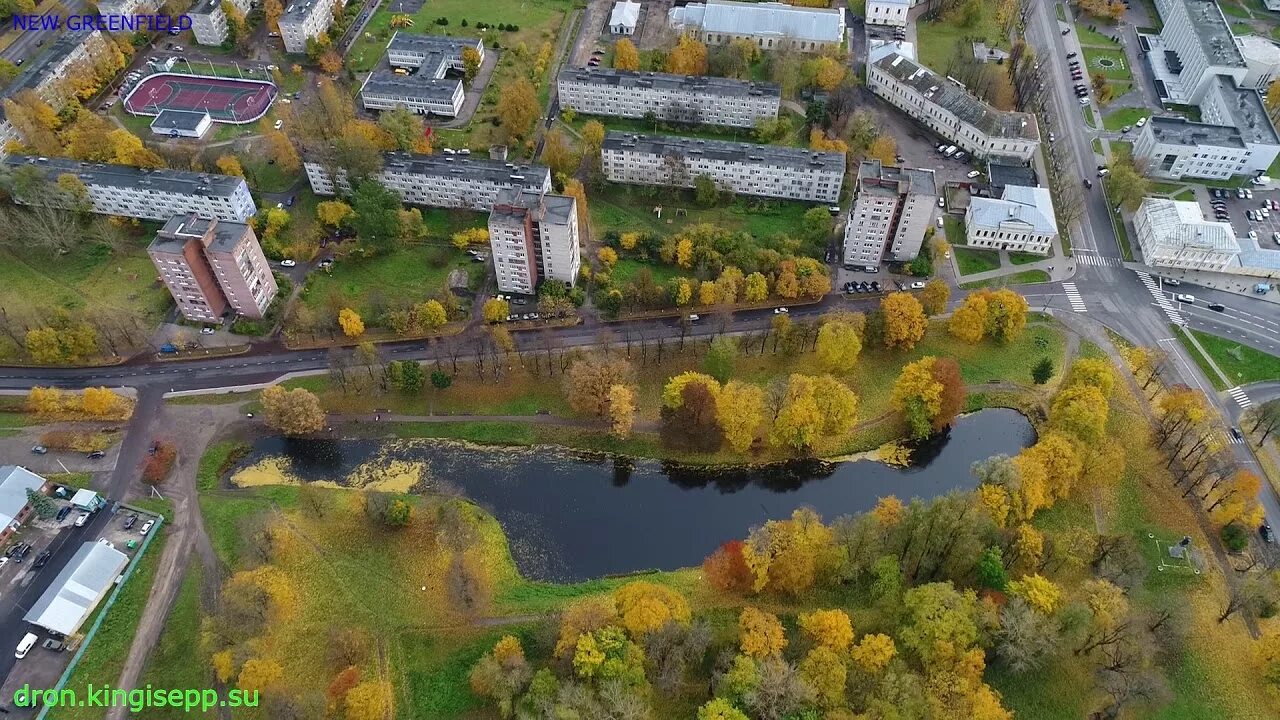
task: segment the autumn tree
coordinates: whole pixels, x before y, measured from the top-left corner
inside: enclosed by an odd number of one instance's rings
[[[936,277],[929,280],[920,294],[920,300],[926,315],[931,316],[939,315],[945,312],[950,298],[950,289],[946,282],[940,278]]]
[[[670,621],[687,626],[691,620],[691,612],[687,601],[680,592],[667,586],[641,581],[632,581],[614,591],[613,596],[622,626],[634,637],[640,637],[661,627]]]
[[[619,70],[638,71],[640,68],[640,62],[637,49],[633,42],[627,38],[621,38],[614,43],[614,55],[613,64],[614,68]]]
[[[850,657],[856,667],[869,674],[875,675],[885,670],[897,654],[895,642],[892,637],[880,633],[864,635],[850,650]]]
[[[1108,418],[1109,410],[1107,399],[1098,388],[1090,386],[1076,385],[1065,387],[1056,394],[1051,404],[1049,413],[1050,426],[1073,435],[1085,442],[1095,442],[1103,436]]]
[[[838,320],[828,320],[820,326],[816,342],[816,354],[821,365],[826,369],[833,372],[846,373],[852,370],[855,365],[862,348],[862,340],[858,332],[848,323]]]
[[[738,344],[737,340],[726,335],[721,335],[711,342],[703,361],[703,369],[718,381],[722,383],[727,381],[732,376],[738,355]]]
[[[1068,371],[1064,382],[1064,386],[1080,385],[1096,387],[1106,398],[1112,394],[1116,380],[1114,368],[1108,360],[1100,358],[1079,358],[1073,362]]]
[[[411,112],[402,106],[398,106],[394,109],[381,112],[378,118],[377,125],[393,139],[398,150],[409,152],[430,153],[432,149],[431,143],[425,138],[425,126],[421,115]]]
[[[904,292],[895,292],[885,297],[880,304],[880,312],[883,318],[882,336],[885,347],[892,349],[901,349],[910,350],[924,337],[928,324],[922,305],[912,294]]]
[[[490,699],[501,708],[510,708],[515,698],[521,693],[533,674],[519,639],[511,635],[504,635],[494,646],[491,651],[482,656],[472,668],[469,677],[469,684],[474,694]],[[371,718],[384,718],[389,709]],[[508,709],[504,714],[510,714]]]
[[[702,567],[703,573],[710,585],[717,590],[737,595],[745,595],[752,591],[753,577],[744,555],[745,544],[741,540],[726,541],[704,560]]]
[[[264,17],[267,27],[273,32],[280,33],[278,22],[285,11],[280,0],[264,0],[263,8],[264,12]]]
[[[569,141],[560,130],[554,129],[544,135],[541,161],[551,169],[554,176],[569,176],[578,166],[580,159],[574,151]]]
[[[780,656],[782,651],[788,645],[783,627],[777,616],[748,605],[740,612],[738,624],[739,630],[739,642],[742,653],[751,658],[762,659]]]
[[[357,337],[363,334],[365,330],[365,326],[361,317],[356,311],[350,308],[342,308],[339,313],[338,318],[338,322],[344,334],[348,337]]]
[[[892,136],[885,133],[881,133],[872,142],[868,148],[867,153],[867,158],[877,160],[886,166],[893,166],[896,164],[897,150],[896,142]]]
[[[743,554],[753,574],[753,588],[757,591],[766,590],[796,597],[808,592],[820,578],[827,579],[840,570],[843,560],[832,530],[823,524],[817,514],[808,508],[794,510],[791,517],[785,520],[772,520],[752,530]]]
[[[763,421],[764,405],[764,392],[759,386],[735,381],[731,381],[723,387],[717,399],[717,418],[726,440],[735,452],[744,453],[749,450]]]
[[[502,322],[506,320],[510,313],[509,305],[507,301],[499,298],[491,298],[484,303],[482,310],[482,315],[485,322],[490,324]]]
[[[986,331],[987,313],[987,303],[985,295],[977,292],[966,297],[964,303],[954,311],[948,321],[948,333],[964,342],[971,344],[975,344],[981,341]]]
[[[791,374],[787,382],[785,394],[770,433],[770,438],[774,445],[790,447],[795,450],[802,450],[811,446],[818,437],[823,421],[815,395],[815,384],[812,377],[799,374]]]
[[[265,417],[266,424],[287,436],[305,435],[321,430],[325,424],[325,413],[317,397],[309,391],[303,388],[288,390],[279,385],[272,385],[261,392],[260,399]]]
[[[1028,304],[1022,296],[1009,289],[984,290],[986,311],[985,316],[985,334],[1000,343],[1007,343],[1020,337],[1026,325]]]
[[[914,437],[924,437],[949,425],[963,408],[965,392],[958,366],[953,359],[927,356],[904,367],[895,383],[891,396],[892,403],[902,414]]]
[[[330,200],[317,203],[316,210],[317,219],[323,224],[335,228],[342,224],[342,222],[353,214],[352,208],[345,202],[338,200]]]
[[[799,626],[806,636],[816,645],[824,646],[839,653],[846,653],[852,644],[854,633],[851,620],[845,611],[837,609],[817,610],[799,615]]]
[[[474,80],[479,70],[482,63],[482,58],[480,53],[475,47],[469,46],[462,49],[461,56],[464,73],[464,80],[469,84]]]
[[[616,437],[625,439],[629,436],[633,425],[636,411],[635,392],[631,387],[621,384],[616,384],[610,387],[608,394],[608,412],[611,428],[611,433]]]
[[[847,69],[845,65],[835,58],[828,56],[821,56],[807,61],[804,66],[803,71],[809,84],[827,91],[832,91],[844,80]],[[890,159],[891,165],[893,158],[891,154]]]
[[[707,46],[688,34],[681,36],[672,50],[668,53],[665,66],[667,72],[680,75],[705,75],[708,67],[708,51]]]
[[[218,157],[215,163],[220,173],[231,176],[240,177],[244,177],[244,171],[239,159],[235,155],[225,154]]]
[[[1009,593],[1024,600],[1031,608],[1045,615],[1051,615],[1059,606],[1062,599],[1062,589],[1050,580],[1038,574],[1033,574],[1008,582],[1008,589]]]
[[[523,138],[532,130],[539,113],[539,105],[535,88],[528,79],[521,77],[504,87],[500,94],[496,108],[496,114],[508,135],[515,138]]]
[[[564,386],[569,405],[575,412],[594,417],[605,417],[609,410],[610,394],[614,386],[619,385],[630,387],[632,383],[633,370],[629,362],[619,356],[600,354],[589,354],[574,362],[570,367],[565,379]]]

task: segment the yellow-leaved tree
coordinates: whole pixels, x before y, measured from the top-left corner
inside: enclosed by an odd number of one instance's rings
[[[749,450],[763,421],[764,415],[764,391],[758,386],[737,381],[730,381],[721,390],[717,399],[717,419],[726,440],[735,452],[744,453]]]
[[[639,638],[671,621],[687,626],[692,618],[688,602],[680,592],[667,586],[641,581],[632,581],[614,591],[613,595],[623,627],[635,638]]]
[[[742,652],[751,658],[762,659],[780,656],[787,643],[785,632],[777,616],[748,605],[741,612],[739,618],[739,641]]]
[[[344,334],[348,337],[357,337],[361,335],[365,332],[365,326],[361,317],[356,311],[350,308],[342,308],[339,313],[338,322]]]

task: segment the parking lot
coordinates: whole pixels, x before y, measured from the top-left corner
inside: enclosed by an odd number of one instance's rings
[[[1249,232],[1256,232],[1256,242],[1260,249],[1280,250],[1280,243],[1276,239],[1280,231],[1280,208],[1272,208],[1271,203],[1280,206],[1280,195],[1274,191],[1261,191],[1255,188],[1247,188],[1245,198],[1240,198],[1235,190],[1225,189],[1217,190],[1217,194],[1227,197],[1214,197],[1215,188],[1197,188],[1197,197],[1207,218],[1231,223],[1238,239],[1250,237]],[[1267,217],[1259,216],[1265,203],[1267,207]],[[1225,213],[1216,212],[1219,206]]]

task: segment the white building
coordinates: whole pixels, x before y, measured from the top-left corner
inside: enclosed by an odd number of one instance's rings
[[[550,169],[539,165],[520,165],[462,155],[438,154],[427,155],[403,153],[387,153],[382,170],[376,179],[387,188],[396,192],[406,204],[436,207],[448,207],[487,211],[491,209],[501,191],[511,189],[547,194],[551,188]],[[320,162],[306,161],[304,165],[313,192],[319,195],[347,194],[351,191],[344,174],[340,172],[336,189],[328,170]]]
[[[777,118],[782,92],[776,84],[747,82],[723,78],[603,69],[566,69],[559,74],[557,82],[558,99],[561,107],[570,107],[579,113],[606,116],[641,118],[649,114],[671,122],[752,128],[760,118]]]
[[[212,124],[211,118],[207,111],[198,112],[164,109],[157,115],[149,126],[153,134],[172,137],[200,138],[209,130]]]
[[[285,9],[278,22],[285,49],[289,53],[305,53],[307,41],[315,38],[327,30],[332,23],[335,5],[340,6],[346,5],[343,0],[294,0]],[[331,38],[336,42],[337,38]]]
[[[128,557],[104,540],[84,542],[28,612],[23,619],[48,631],[68,636],[76,633],[101,601],[115,585],[117,579],[129,562]]]
[[[576,282],[580,265],[580,248],[576,201],[573,197],[523,190],[503,190],[492,208],[488,224],[498,290],[532,295],[542,279],[560,281],[572,286]]]
[[[105,16],[116,15],[116,16],[141,14],[154,11],[161,3],[157,0],[100,0],[97,4],[98,13]]]
[[[1270,40],[1259,35],[1236,36],[1236,43],[1245,61],[1247,69],[1246,75],[1239,83],[1241,87],[1256,89],[1264,92],[1267,87],[1280,73],[1280,47]]]
[[[1164,24],[1159,35],[1140,35],[1139,39],[1153,73],[1157,89],[1164,101],[1182,104],[1198,104],[1210,82],[1219,75],[1227,75],[1242,84],[1249,70],[1227,22],[1215,0],[1156,0],[1156,8]]]
[[[461,78],[436,78],[421,71],[407,76],[398,75],[385,70],[379,70],[369,74],[359,91],[361,103],[365,110],[391,110],[401,106],[417,114],[455,117],[461,110],[466,97]]]
[[[622,0],[614,3],[608,23],[610,34],[629,36],[633,35],[637,26],[641,7],[640,3],[629,0]]]
[[[968,246],[1048,255],[1059,234],[1050,192],[1047,188],[1006,185],[1001,199],[973,197],[965,216],[967,241]]]
[[[907,25],[910,10],[914,3],[910,0],[866,0],[866,16],[865,20],[866,24],[903,27]]]
[[[690,3],[682,7],[673,7],[668,12],[669,25],[678,31],[690,33],[707,45],[723,45],[740,38],[749,40],[766,50],[788,47],[804,52],[842,49],[846,27],[844,9],[803,8],[776,2],[749,3],[726,0],[710,0],[706,3]]]
[[[845,227],[843,261],[845,267],[875,266],[884,260],[909,261],[917,255],[934,211],[939,191],[933,170],[890,167],[883,167],[878,160],[867,160],[859,164],[855,200]]]
[[[229,27],[229,22],[222,7],[222,0],[200,0],[186,13],[190,16],[192,23],[192,29],[197,43],[204,45],[221,45],[227,38]],[[243,14],[247,14],[251,8],[251,0],[228,0]]]
[[[453,37],[407,33],[397,30],[389,41],[387,48],[387,60],[392,67],[413,68],[421,68],[431,75],[442,78],[447,70],[463,71],[464,67],[462,56],[463,49],[470,47],[476,49],[482,62],[485,54],[484,42],[478,38]]]
[[[610,182],[685,187],[693,187],[698,176],[707,175],[721,188],[733,193],[825,203],[838,203],[845,169],[845,154],[813,151],[776,146],[665,136],[637,135],[610,131],[606,136],[602,149],[602,165],[606,177]]]
[[[1218,76],[1206,84],[1199,103],[1201,122],[1193,122],[1182,118],[1152,117],[1142,129],[1134,145],[1134,156],[1148,161],[1150,175],[1166,179],[1199,178],[1224,179],[1239,175],[1257,175],[1265,172],[1280,152],[1280,139],[1257,90],[1237,88],[1229,76]]]
[[[1200,203],[1148,197],[1144,200],[1132,219],[1145,264],[1152,266],[1200,270],[1223,271],[1233,264],[1241,251],[1230,223],[1205,221]]]
[[[69,174],[78,178],[86,187],[91,213],[167,221],[175,215],[194,213],[199,217],[241,222],[256,214],[256,208],[245,180],[241,177],[163,169],[149,170],[120,165],[81,162],[58,158],[38,158],[27,156],[10,156],[4,161],[12,173],[34,173],[46,181],[48,191],[42,193],[39,202],[60,207],[73,207],[76,199],[53,188],[60,175]],[[15,197],[20,204],[30,204],[30,198]]]
[[[959,147],[979,158],[1002,157],[1028,161],[1034,153],[1040,141],[1036,119],[1032,114],[997,110],[971,94],[956,81],[941,77],[902,54],[889,52],[868,65],[868,86],[873,92]]]
[[[28,500],[27,491],[42,492],[46,482],[44,478],[22,467],[14,465],[0,466],[0,542],[6,542],[30,514],[31,508]]]

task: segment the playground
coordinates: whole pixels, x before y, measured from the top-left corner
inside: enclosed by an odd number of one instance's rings
[[[169,73],[158,73],[145,78],[124,99],[124,109],[132,115],[156,116],[163,110],[207,111],[214,123],[245,124],[259,120],[268,110],[278,94],[278,89],[272,82]]]

